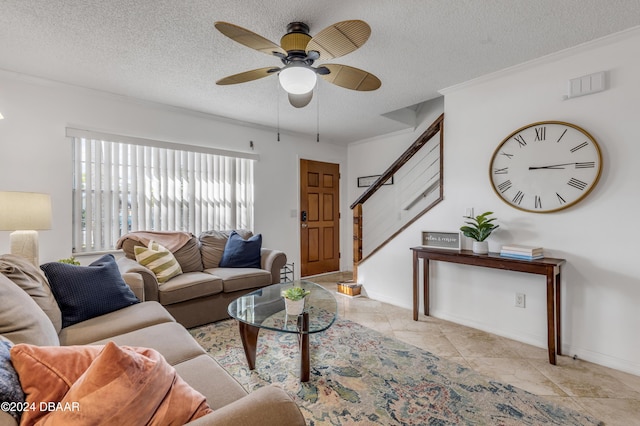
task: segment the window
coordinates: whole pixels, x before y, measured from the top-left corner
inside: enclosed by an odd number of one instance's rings
[[[133,230],[152,230],[157,231],[174,230],[191,232],[196,235],[205,230],[218,229],[253,229],[253,168],[257,155],[218,150],[92,132],[67,128],[67,135],[73,139],[73,252],[77,253],[113,250],[119,237]]]

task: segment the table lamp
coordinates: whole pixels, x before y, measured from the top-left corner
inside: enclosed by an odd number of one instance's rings
[[[39,266],[38,230],[46,230],[51,229],[51,219],[52,215],[50,195],[41,193],[17,192],[10,192],[0,192],[0,230],[7,231],[15,231],[10,234],[11,253],[26,258],[36,266]]]

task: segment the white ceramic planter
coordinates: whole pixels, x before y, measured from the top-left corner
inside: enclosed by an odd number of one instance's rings
[[[286,314],[289,315],[294,315],[296,316],[302,314],[305,304],[305,298],[295,301],[285,298],[284,297],[285,302],[285,306]]]
[[[488,249],[488,241],[484,240],[486,241],[479,242],[477,241],[473,241],[473,244],[472,251],[477,254],[487,254],[489,250]]]

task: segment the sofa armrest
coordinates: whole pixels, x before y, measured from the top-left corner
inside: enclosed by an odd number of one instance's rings
[[[141,302],[145,301],[144,288],[144,281],[140,273],[133,272],[122,273],[122,277],[125,282],[131,289],[134,294]]]
[[[188,424],[192,426],[201,426],[205,425],[212,426],[280,426],[284,425],[291,426],[306,426],[304,417],[296,404],[284,390],[274,385],[270,385],[259,389],[244,397]]]
[[[118,266],[122,275],[135,273],[142,277],[143,283],[143,295],[144,299],[140,301],[158,301],[158,289],[159,285],[156,277],[154,273],[134,260],[124,257],[117,259]]]
[[[267,248],[261,248],[261,269],[263,269],[271,272],[272,279],[270,284],[280,283],[280,272],[282,268],[286,264],[287,258],[285,253],[281,251]]]

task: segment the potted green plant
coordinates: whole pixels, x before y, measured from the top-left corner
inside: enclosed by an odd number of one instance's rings
[[[305,301],[306,296],[311,292],[300,287],[291,287],[281,292],[285,302],[285,307],[287,315],[301,315],[304,309]]]
[[[72,265],[79,266],[81,265],[79,261],[78,262],[74,256],[70,256],[72,257],[61,259],[59,259],[58,262]]]
[[[494,212],[486,212],[475,217],[469,216],[463,216],[466,220],[467,218],[466,225],[461,227],[460,230],[465,236],[474,240],[473,245],[473,252],[479,254],[484,254],[488,253],[488,243],[486,240],[493,231],[500,226],[492,223],[496,218],[488,218]]]

